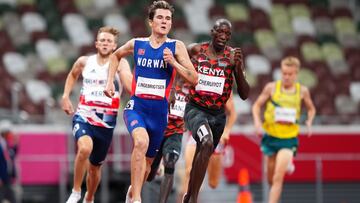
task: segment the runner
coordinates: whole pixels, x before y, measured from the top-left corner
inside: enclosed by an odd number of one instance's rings
[[[198,84],[190,89],[189,100],[186,106],[184,119],[186,127],[191,133],[197,144],[195,154],[193,159],[189,182],[186,194],[184,196],[183,202],[197,202],[198,194],[205,175],[210,157],[217,146],[224,131],[226,121],[225,106],[226,103],[232,93],[233,75],[237,84],[237,92],[242,99],[247,99],[249,91],[249,86],[245,78],[243,57],[240,48],[232,48],[226,45],[231,36],[231,23],[225,19],[218,19],[215,23],[211,31],[212,41],[194,45],[189,52],[192,57],[193,64],[199,75],[199,79]]]
[[[77,145],[77,152],[74,167],[74,184],[71,194],[66,203],[77,203],[81,198],[81,185],[87,168],[87,191],[83,202],[86,203],[94,202],[94,196],[98,186],[101,176],[101,166],[107,154],[112,138],[114,128],[116,124],[117,114],[120,102],[120,91],[121,85],[116,82],[116,88],[115,97],[111,99],[105,96],[102,90],[105,88],[109,66],[109,57],[116,47],[118,31],[111,27],[101,27],[98,32],[95,44],[98,53],[90,56],[82,56],[77,59],[67,77],[62,98],[62,109],[69,115],[73,115],[73,136],[75,137]],[[81,92],[79,104],[75,114],[70,98],[70,94],[80,74],[83,76],[83,86]],[[125,59],[119,65],[121,68],[121,77],[125,80],[128,75],[131,74],[129,65]]]
[[[264,128],[264,132],[261,143],[261,149],[266,157],[267,171],[268,181],[271,186],[269,197],[269,203],[277,203],[280,199],[284,177],[289,165],[291,166],[293,157],[297,151],[298,145],[299,123],[301,107],[301,101],[304,101],[307,111],[307,119],[305,123],[308,128],[308,136],[311,136],[311,127],[316,111],[311,98],[308,88],[296,82],[298,73],[300,68],[300,61],[295,57],[286,57],[281,62],[281,80],[268,83],[264,88],[253,105],[252,110],[254,123],[257,135],[261,135]],[[260,118],[260,112],[261,108],[266,102],[266,108],[264,114],[264,123]]]
[[[134,56],[135,68],[132,86],[132,96],[127,105],[124,111],[124,120],[133,139],[134,145],[131,157],[131,181],[126,198],[126,202],[141,202],[141,192],[143,183],[150,171],[152,161],[160,147],[161,142],[164,136],[164,131],[167,125],[168,104],[167,100],[171,89],[175,74],[179,74],[185,81],[192,85],[197,84],[197,74],[190,60],[185,46],[183,42],[178,40],[170,39],[167,36],[171,28],[174,9],[170,4],[165,1],[154,1],[150,6],[148,12],[148,20],[151,31],[151,36],[144,38],[135,38],[130,40],[114,52],[111,58],[111,62],[108,83],[105,90],[105,94],[111,97],[114,93],[114,85],[112,84],[118,62],[123,57],[133,54]]]

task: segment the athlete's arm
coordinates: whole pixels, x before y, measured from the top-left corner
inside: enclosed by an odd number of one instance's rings
[[[306,125],[308,129],[308,136],[311,136],[312,134],[312,129],[311,129],[314,117],[315,117],[316,111],[315,107],[311,98],[310,92],[309,91],[307,87],[303,86],[301,86],[301,93],[303,97],[304,102],[307,109],[307,119],[305,122]]]
[[[131,92],[131,88],[132,80],[133,76],[131,71],[130,66],[128,62],[125,58],[122,58],[119,63],[118,69],[118,73],[120,80],[121,83],[123,87],[126,91],[126,92],[130,94]]]
[[[73,65],[71,70],[68,74],[65,82],[64,91],[62,97],[61,105],[66,114],[70,115],[74,113],[74,110],[71,102],[69,97],[70,97],[71,92],[75,84],[75,83],[85,67],[86,61],[88,57],[84,56],[80,57],[79,57],[75,63]]]
[[[131,39],[123,45],[117,49],[114,53],[110,55],[109,60],[110,61],[109,68],[109,72],[107,80],[107,84],[105,89],[104,92],[106,96],[111,97],[114,95],[114,87],[113,83],[114,81],[114,77],[116,73],[117,69],[119,65],[119,60],[120,62],[121,58],[129,55],[133,53],[135,39]]]
[[[250,87],[245,77],[245,72],[243,55],[241,49],[239,48],[234,48],[233,55],[231,56],[233,59],[235,67],[234,70],[234,74],[237,85],[237,91],[240,97],[240,98],[244,100],[248,98]]]
[[[233,94],[231,94],[228,100],[225,105],[225,109],[227,117],[226,124],[223,133],[221,137],[221,143],[222,141],[225,145],[228,142],[229,138],[230,132],[233,126],[236,121],[237,117],[237,112],[236,114],[233,98]]]
[[[169,107],[172,107],[175,103],[176,97],[175,99],[176,87],[182,87],[182,86],[184,83],[184,81],[182,77],[181,77],[177,74],[176,74],[173,84],[172,88],[171,89],[168,101]],[[170,112],[170,108],[169,108],[169,112]]]
[[[256,134],[260,136],[262,131],[262,122],[260,116],[260,112],[261,108],[270,97],[275,87],[275,83],[273,82],[271,82],[266,85],[259,96],[255,102],[252,107],[252,113],[255,129]]]
[[[176,47],[175,54],[174,56],[168,48],[164,49],[164,59],[166,63],[168,63],[174,67],[179,75],[192,85],[196,85],[198,80],[197,73],[190,59],[185,46],[183,42],[178,40],[176,42]]]

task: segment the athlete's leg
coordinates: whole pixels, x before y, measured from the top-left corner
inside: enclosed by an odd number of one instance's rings
[[[161,183],[160,192],[160,203],[166,203],[169,195],[173,187],[174,175],[175,170],[175,166],[180,156],[181,151],[181,147],[182,135],[180,134],[174,134],[167,138],[165,143],[164,144],[163,162],[165,170],[164,178],[163,179]]]
[[[78,202],[81,198],[81,187],[86,170],[89,164],[89,158],[91,153],[93,149],[93,138],[91,137],[93,134],[93,129],[90,124],[83,123],[79,123],[73,120],[73,134],[77,141],[77,153],[75,159],[74,168],[73,187],[72,192],[67,201],[67,203],[74,203]]]
[[[210,158],[207,170],[208,174],[208,183],[211,188],[214,189],[218,186],[222,172],[222,156],[224,156],[220,153],[213,153]]]
[[[88,166],[88,159],[90,155],[93,148],[93,142],[91,137],[86,135],[79,138],[77,142],[78,151],[75,159],[74,170],[74,185],[73,189],[76,191],[81,191],[81,186],[85,173],[86,170]]]
[[[196,149],[196,143],[192,144],[193,143],[188,143],[185,148],[184,156],[185,162],[185,171],[184,176],[182,182],[182,187],[181,192],[179,195],[182,201],[183,196],[187,191],[190,174],[193,160]],[[188,139],[192,139],[194,138],[190,138]]]
[[[293,155],[293,151],[290,149],[282,149],[280,150],[279,150],[276,156],[275,168],[271,187],[269,197],[269,203],[277,203],[279,200],[281,195],[284,177],[287,169],[288,164],[292,161]]]
[[[211,130],[208,123],[203,123],[198,129],[196,135],[200,141],[197,145],[192,165],[186,198],[184,198],[184,202],[188,202],[190,199],[190,202],[197,202],[198,194],[204,178],[210,157],[214,150],[213,137]],[[187,197],[190,196],[190,198]]]
[[[162,158],[163,154],[162,155],[163,145],[166,139],[164,137],[164,141],[163,139],[159,152],[156,155],[156,156],[153,161],[151,165],[151,168],[147,178],[145,179],[150,182],[155,178],[155,177],[158,171]]]
[[[69,197],[67,201],[67,203],[74,203],[78,202],[81,198],[81,187],[86,170],[89,164],[89,163],[88,159],[91,153],[93,146],[93,142],[91,137],[86,135],[84,135],[79,138],[77,142],[77,148],[78,148],[75,160],[74,167],[73,187],[72,192]]]
[[[101,166],[99,165],[94,165],[90,163],[89,166],[86,182],[87,182],[87,190],[86,194],[84,198],[87,202],[91,202],[94,201],[94,197],[97,190],[97,188],[100,182],[101,176]]]
[[[162,180],[160,188],[160,203],[166,203],[169,195],[171,191],[172,190],[174,177],[175,165],[179,157],[179,154],[175,153],[166,153],[163,158],[165,169],[164,179]]]
[[[275,168],[276,158],[276,154],[274,154],[270,156],[265,156],[265,161],[267,169],[267,179],[269,184],[272,185],[273,181],[274,174]]]
[[[133,130],[132,134],[134,145],[131,157],[131,195],[130,195],[133,201],[138,200],[136,201],[141,201],[141,191],[145,176],[147,167],[146,159],[145,155],[148,148],[149,142],[149,137],[147,132],[145,128],[140,127]],[[151,165],[149,168],[149,172],[151,170],[150,169]]]
[[[94,197],[101,179],[101,166],[105,159],[112,141],[113,133],[113,128],[106,128],[94,126],[92,127],[93,137],[92,136],[93,144],[93,149],[90,155],[89,160],[90,164],[89,164],[86,182],[87,182],[87,191],[84,198],[84,203],[92,202],[94,201]]]

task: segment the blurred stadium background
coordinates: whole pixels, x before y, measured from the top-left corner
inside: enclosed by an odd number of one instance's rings
[[[299,57],[303,63],[299,76],[300,82],[309,87],[318,113],[315,122],[315,135],[310,138],[300,135],[301,144],[299,154],[295,159],[296,171],[292,176],[287,177],[282,202],[347,203],[360,201],[360,33],[360,2],[356,0],[186,0],[180,1],[170,0],[176,10],[173,19],[173,28],[170,37],[181,39],[187,44],[208,40],[213,20],[222,17],[228,18],[233,24],[232,46],[242,47],[245,58],[248,79],[251,85],[250,99],[243,101],[235,97],[238,120],[232,133],[231,144],[227,150],[224,177],[220,187],[215,192],[204,186],[200,202],[235,202],[238,191],[237,182],[237,172],[244,167],[250,171],[251,186],[254,202],[262,202],[266,195],[263,189],[267,187],[262,180],[261,155],[258,148],[258,139],[252,135],[251,105],[266,83],[279,77],[279,63],[282,57],[290,55]],[[148,35],[146,6],[152,1],[140,0],[0,0],[0,118],[13,121],[15,131],[20,137],[20,148],[18,157],[19,183],[18,189],[22,202],[64,202],[71,190],[73,161],[75,148],[71,132],[71,119],[64,114],[58,105],[61,96],[66,75],[77,57],[95,52],[94,37],[99,27],[106,25],[114,26],[121,31],[119,45],[133,37]],[[131,148],[131,141],[123,125],[122,116],[119,116],[119,122],[108,159],[105,165],[102,184],[98,192],[96,203],[123,202],[129,179],[129,155]],[[77,104],[80,82],[73,92],[73,105]],[[154,194],[150,189],[146,189],[144,195]]]

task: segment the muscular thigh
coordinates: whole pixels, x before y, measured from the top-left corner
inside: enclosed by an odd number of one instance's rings
[[[199,143],[200,141],[200,139],[198,135],[198,131],[201,125],[208,125],[208,121],[206,113],[199,109],[189,104],[186,105],[184,119],[186,127],[191,133],[196,142]]]

